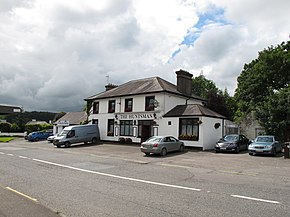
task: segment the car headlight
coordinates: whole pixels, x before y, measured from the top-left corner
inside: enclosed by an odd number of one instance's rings
[[[268,145],[264,147],[267,149],[271,149],[272,147],[272,145]]]

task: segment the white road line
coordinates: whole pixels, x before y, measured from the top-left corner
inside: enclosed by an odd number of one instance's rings
[[[6,153],[0,152],[0,154],[4,155]]]
[[[30,158],[23,156],[18,156],[19,158],[26,159],[30,159]]]
[[[9,156],[14,156],[14,154],[6,154]]]
[[[233,197],[244,199],[258,201],[263,202],[276,204],[280,204],[280,202],[276,201],[261,199],[257,198],[249,197],[238,195],[230,195]]]
[[[145,180],[127,177],[110,174],[99,172],[79,168],[61,164],[51,162],[37,159],[31,159],[34,161],[61,167],[79,171],[84,172],[100,175],[114,178],[132,181],[149,184],[161,186],[174,188],[187,190],[194,191],[201,191],[201,189],[194,188],[176,185],[169,184],[156,182]]]

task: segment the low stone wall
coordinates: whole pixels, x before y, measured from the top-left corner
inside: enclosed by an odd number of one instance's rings
[[[4,132],[0,132],[0,136],[11,136],[24,137],[26,135],[28,134],[26,132],[22,133],[18,133],[12,132],[13,133]]]

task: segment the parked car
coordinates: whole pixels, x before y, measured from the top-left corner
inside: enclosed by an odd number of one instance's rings
[[[38,132],[33,132],[28,135],[27,139],[28,141],[32,141],[32,142],[34,141],[45,140],[52,134],[48,132],[36,131]]]
[[[169,152],[175,151],[179,151],[183,152],[184,150],[184,143],[172,136],[153,136],[146,140],[145,142],[141,143],[141,152],[145,153],[145,155],[150,155],[151,153],[156,154],[161,154],[159,155],[164,156]]]
[[[237,153],[241,151],[242,150],[247,150],[248,148],[249,143],[249,139],[244,136],[245,135],[239,134],[229,134],[231,135],[226,135],[217,142],[214,149],[217,153],[220,152],[224,151],[225,152],[235,152]]]
[[[47,141],[51,143],[52,143],[54,139],[59,135],[57,134],[53,135],[52,135],[47,138]]]
[[[248,148],[249,152],[249,155],[258,154],[266,154],[274,156],[277,155],[275,154],[282,151],[282,144],[280,141],[278,137],[271,135],[267,135],[265,136],[259,136],[250,144]]]

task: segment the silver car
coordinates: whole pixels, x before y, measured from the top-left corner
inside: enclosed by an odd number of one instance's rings
[[[281,152],[282,150],[282,145],[277,136],[268,135],[266,136],[259,136],[248,146],[249,155],[258,154],[267,154],[275,156],[277,152]]]
[[[141,152],[145,153],[145,155],[150,155],[151,153],[156,154],[161,154],[159,155],[164,156],[169,152],[175,151],[179,151],[183,152],[184,150],[184,143],[172,136],[153,136],[146,140],[145,142],[141,143]]]

